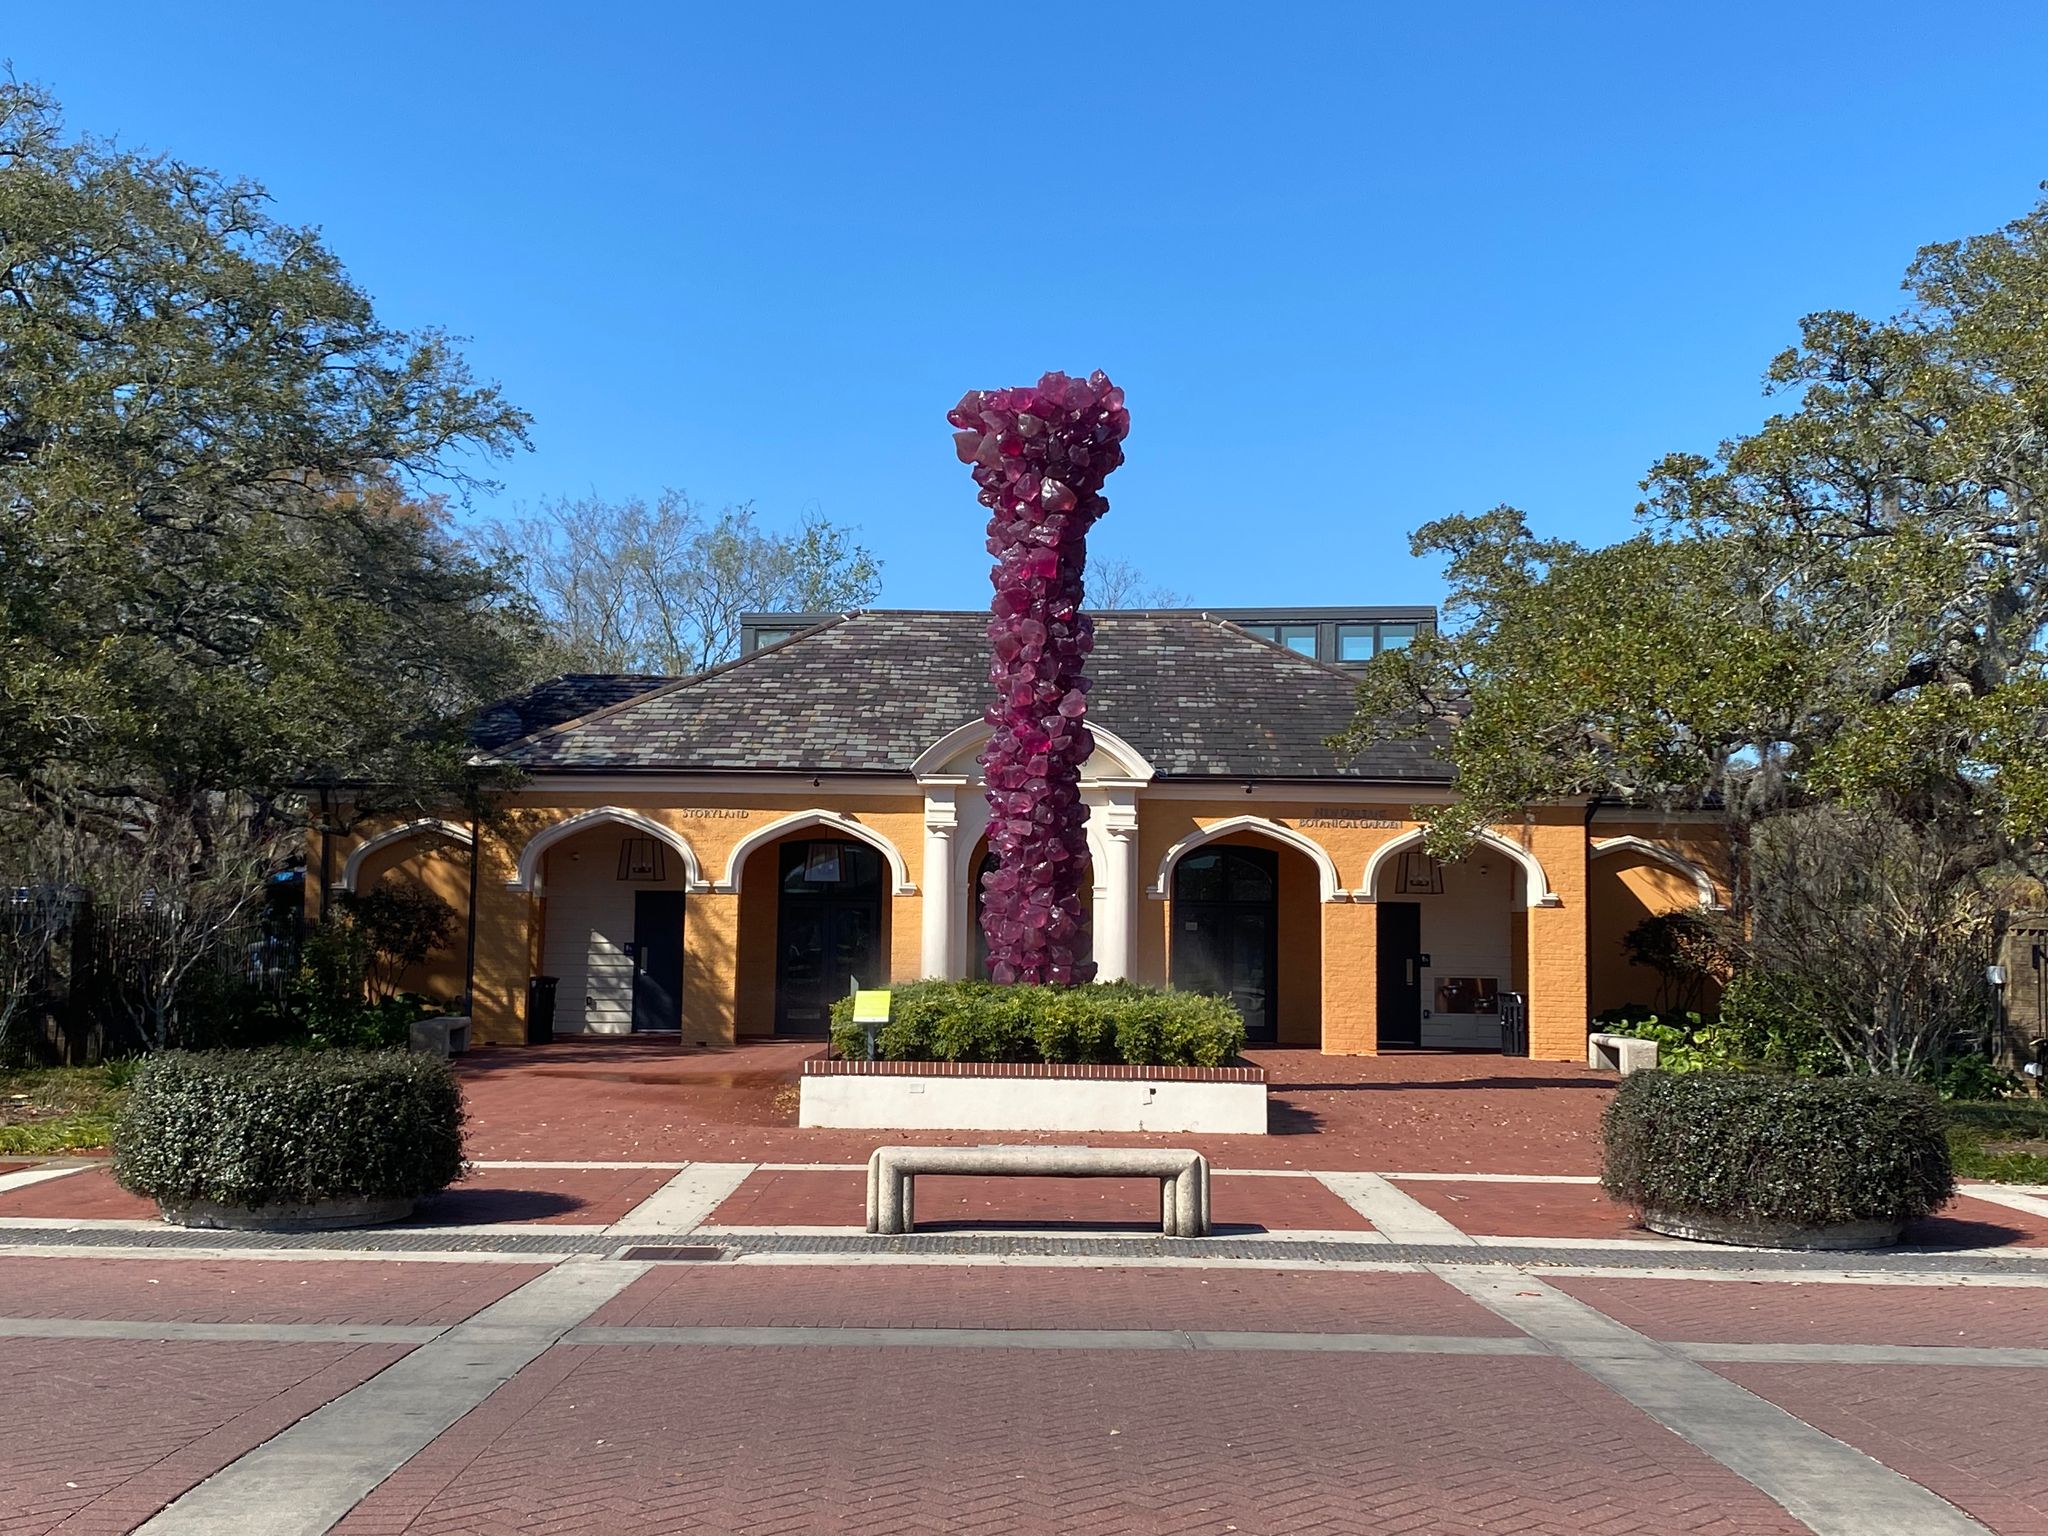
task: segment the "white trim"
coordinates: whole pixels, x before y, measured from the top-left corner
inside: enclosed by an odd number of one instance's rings
[[[1438,786],[1401,784],[1397,782],[1334,778],[1320,781],[1263,781],[1240,776],[1215,776],[1204,778],[1155,780],[1146,786],[1148,799],[1300,807],[1351,805],[1376,808],[1364,813],[1407,822],[1413,819],[1409,811],[1416,805],[1450,803],[1457,797],[1451,790]],[[1314,810],[1287,809],[1278,814],[1296,815],[1315,814]]]
[[[405,839],[428,834],[442,837],[466,847],[472,846],[473,838],[469,829],[457,823],[435,818],[421,818],[401,824],[378,834],[357,846],[346,858],[336,890],[354,892],[363,865],[372,854]]]
[[[933,776],[945,774],[950,764],[967,748],[981,745],[992,733],[992,727],[984,720],[976,719],[947,732],[924,750],[911,765],[911,774],[921,782]],[[1123,771],[1113,779],[1139,784],[1150,783],[1156,770],[1133,746],[1104,726],[1083,720],[1095,741],[1095,751],[1103,753]],[[1084,782],[1109,782],[1083,773]]]
[[[1325,903],[1350,899],[1342,889],[1338,870],[1328,851],[1301,832],[1264,817],[1245,815],[1230,818],[1204,827],[1175,843],[1161,859],[1154,884],[1146,892],[1153,899],[1165,899],[1169,892],[1173,870],[1182,857],[1203,845],[1237,833],[1251,833],[1261,835],[1308,855],[1317,865],[1320,885],[1320,899]]]
[[[865,796],[897,796],[915,802],[918,788],[907,774],[823,774],[792,770],[749,774],[685,774],[673,773],[623,774],[534,774],[505,793],[514,800],[536,800],[552,805],[571,795],[659,796],[664,804],[691,805],[700,797],[731,797],[743,800],[762,796],[814,798],[823,792]]]
[[[1593,840],[1589,860],[1617,853],[1632,852],[1660,863],[1690,879],[1695,886],[1702,910],[1719,911],[1726,909],[1720,901],[1711,877],[1704,868],[1668,847],[1660,845],[1635,835],[1625,835]]]
[[[542,857],[553,844],[604,823],[616,823],[652,835],[679,853],[684,862],[685,890],[701,892],[709,888],[702,876],[695,852],[683,834],[637,811],[612,805],[587,810],[555,823],[535,834],[526,844],[519,857],[516,878],[506,883],[510,890],[542,894]]]
[[[739,841],[731,851],[724,880],[711,888],[720,894],[738,894],[746,860],[754,850],[791,832],[810,827],[821,827],[869,844],[882,852],[889,863],[895,882],[893,894],[899,896],[918,895],[918,888],[908,877],[907,866],[899,850],[886,836],[849,816],[822,808],[814,808],[786,816],[753,831]]]
[[[1543,867],[1531,850],[1495,832],[1481,829],[1475,840],[1509,857],[1522,869],[1525,877],[1517,894],[1516,910],[1534,907],[1559,907],[1563,902],[1552,890]],[[1378,847],[1367,860],[1360,887],[1353,893],[1354,900],[1373,901],[1377,899],[1377,881],[1390,857],[1424,842],[1424,829],[1418,828],[1392,838]]]

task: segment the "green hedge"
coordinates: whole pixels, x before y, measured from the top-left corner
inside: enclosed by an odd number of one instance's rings
[[[441,1189],[462,1173],[462,1101],[454,1076],[441,1059],[407,1052],[273,1051],[158,1054],[143,1063],[119,1119],[114,1137],[114,1174],[123,1187],[174,1207],[201,1199],[244,1207],[347,1198],[417,1198]]]
[[[894,1060],[1220,1066],[1234,1062],[1246,1043],[1243,1021],[1227,1001],[1217,997],[1116,983],[1071,987],[928,980],[893,987],[891,1018],[878,1032],[878,1055]],[[853,1022],[851,998],[835,1001],[832,1011],[832,1044],[840,1056],[865,1056],[865,1030]]]
[[[1892,1079],[1854,1078],[1820,1079],[1776,1074],[1643,1072],[1625,1078],[1605,1115],[1605,1189],[1617,1198],[1647,1208],[1685,1214],[1813,1224],[1865,1220],[1909,1220],[1932,1213],[1955,1191],[1943,1112],[1933,1095],[1921,1086]]]

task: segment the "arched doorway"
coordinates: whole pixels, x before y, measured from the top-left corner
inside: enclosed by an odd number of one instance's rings
[[[558,977],[555,1029],[564,1034],[667,1034],[681,1030],[687,882],[694,865],[675,846],[638,824],[593,817],[550,839],[529,860],[531,882],[543,895],[541,974]]]
[[[988,939],[981,922],[986,903],[985,878],[1000,869],[1000,857],[988,847],[987,839],[984,834],[974,845],[968,868],[968,887],[971,899],[968,903],[965,977],[974,980],[988,980]],[[1085,863],[1080,892],[1082,906],[1090,921],[1084,932],[1084,940],[1078,952],[1083,959],[1093,958],[1093,862]]]
[[[1482,841],[1463,862],[1439,862],[1417,843],[1400,848],[1374,866],[1378,1027],[1380,1049],[1501,1050],[1501,996],[1519,990],[1524,957],[1517,954],[1516,933],[1525,928],[1515,895],[1525,873],[1511,854]]]
[[[848,839],[792,837],[774,846],[777,877],[773,1030],[777,1035],[818,1036],[828,1032],[830,1004],[854,987],[878,987],[886,982],[890,964],[885,929],[885,900],[889,870],[883,854],[873,845]]]
[[[1278,1037],[1280,855],[1274,848],[1214,842],[1182,856],[1173,871],[1170,973],[1176,988],[1227,997],[1243,1016],[1248,1040],[1268,1043]]]

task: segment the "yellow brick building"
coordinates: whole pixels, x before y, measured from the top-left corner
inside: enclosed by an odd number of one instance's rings
[[[368,889],[381,880],[418,879],[458,910],[455,942],[407,979],[417,989],[469,1006],[480,1041],[525,1040],[532,977],[554,977],[556,1030],[569,1033],[673,1032],[686,1047],[823,1031],[823,1008],[850,985],[978,974],[977,902],[987,815],[975,759],[988,732],[984,615],[870,611],[827,619],[691,679],[568,676],[485,715],[478,755],[524,775],[492,818],[387,818],[346,837],[315,838],[308,889]],[[1726,888],[1714,823],[1578,803],[1547,806],[1491,831],[1466,861],[1442,865],[1423,854],[1414,809],[1449,795],[1448,770],[1430,742],[1392,742],[1346,758],[1326,744],[1351,718],[1355,677],[1229,619],[1186,611],[1099,616],[1089,720],[1098,742],[1082,779],[1090,817],[1092,945],[1101,976],[1226,992],[1243,1012],[1252,1038],[1355,1055],[1400,1048],[1500,1049],[1502,1016],[1524,1003],[1532,1056],[1578,1059],[1594,1011],[1654,997],[1656,977],[1627,963],[1620,937],[1648,914],[1718,904]]]

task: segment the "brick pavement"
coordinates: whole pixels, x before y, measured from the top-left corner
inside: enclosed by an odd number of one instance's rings
[[[370,1325],[446,1325],[456,1323],[545,1271],[545,1265],[367,1261],[158,1260],[0,1257],[0,1316],[19,1318],[70,1318],[239,1323],[340,1323]]]
[[[1156,1231],[1160,1220],[1157,1182],[1140,1179],[980,1178],[919,1176],[915,1196],[920,1230],[938,1230],[962,1224],[1056,1226]],[[715,1225],[862,1225],[865,1206],[865,1171],[844,1170],[763,1170],[753,1173],[709,1216]],[[1369,1231],[1370,1223],[1320,1181],[1306,1177],[1218,1175],[1212,1178],[1212,1219],[1221,1229]]]
[[[1107,1144],[1196,1145],[1221,1166],[1570,1173],[1598,1172],[1600,1114],[1617,1080],[1576,1065],[1477,1055],[1325,1056],[1314,1050],[1260,1047],[1247,1055],[1269,1072],[1272,1134],[1264,1137],[1090,1136]],[[470,1111],[470,1155],[490,1159],[667,1159],[786,1162],[862,1161],[876,1143],[873,1132],[799,1130],[794,1123],[797,1065],[818,1043],[748,1043],[729,1051],[683,1051],[673,1045],[625,1040],[476,1049],[458,1061]],[[905,1141],[971,1144],[989,1139],[986,1132],[904,1134]],[[1071,1140],[1070,1136],[1004,1132],[1004,1141]]]
[[[669,1265],[653,1270],[592,1316],[593,1324],[641,1326],[777,1326],[1008,1328],[1180,1328],[1280,1332],[1374,1332],[1506,1337],[1514,1328],[1436,1277],[1428,1274],[1281,1270],[1120,1267],[1085,1268],[898,1266]]]
[[[559,1346],[385,1483],[336,1529],[351,1536],[601,1530],[613,1536],[653,1531],[1131,1533],[1315,1532],[1736,1533],[1802,1529],[1753,1489],[1560,1361],[1382,1356],[1369,1363],[1315,1354],[1246,1356],[832,1348],[771,1350]]]
[[[1700,1342],[1833,1343],[2048,1348],[2048,1288],[1924,1287],[1778,1281],[1702,1281],[1597,1277],[1558,1277],[1550,1283],[1654,1339]]]
[[[159,1214],[155,1203],[125,1191],[115,1182],[107,1165],[99,1165],[0,1194],[0,1217],[44,1217],[52,1219],[153,1219]]]
[[[423,1203],[413,1222],[417,1225],[522,1224],[612,1224],[662,1187],[676,1170],[612,1169],[511,1169],[477,1168],[441,1194]]]
[[[2039,1536],[2048,1530],[2048,1459],[2042,1456],[2043,1405],[2048,1403],[2048,1370],[1840,1365],[1721,1364],[1712,1368],[1943,1496],[2005,1536]]]
[[[369,1379],[405,1353],[403,1346],[48,1340],[0,1339],[0,1379],[7,1383],[5,1414],[0,1414],[0,1536],[107,1536],[131,1530],[156,1509],[328,1401]]]
[[[1615,1201],[1597,1186],[1579,1184],[1400,1181],[1400,1191],[1447,1218],[1461,1230],[1471,1235],[1606,1238],[1651,1237],[1636,1225],[1634,1210]]]

